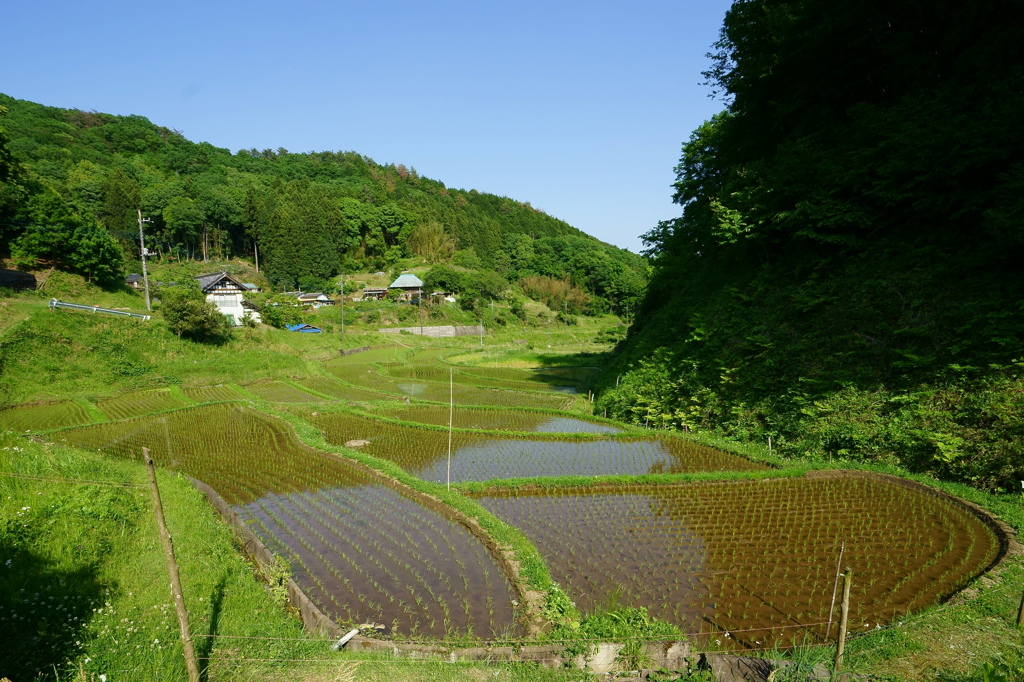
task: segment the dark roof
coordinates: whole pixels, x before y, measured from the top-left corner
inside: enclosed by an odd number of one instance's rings
[[[224,279],[228,279],[240,289],[244,289],[244,285],[225,271],[197,276],[195,279],[199,282],[203,292],[207,292]]]
[[[244,309],[252,311],[259,311],[259,307],[253,303],[244,299],[241,303],[241,305]]]
[[[16,289],[36,288],[36,278],[33,274],[14,270],[0,268],[0,287]]]
[[[131,273],[124,278],[126,283],[142,281],[144,279],[142,275],[135,273]]]

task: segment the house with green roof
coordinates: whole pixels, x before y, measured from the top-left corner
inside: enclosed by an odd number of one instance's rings
[[[400,292],[399,300],[403,300],[412,301],[414,297],[418,298],[422,295],[423,282],[414,273],[403,273],[389,286],[389,290],[396,290]]]

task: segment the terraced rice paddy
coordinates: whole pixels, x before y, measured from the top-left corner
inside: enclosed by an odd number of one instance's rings
[[[390,399],[387,395],[350,386],[326,377],[313,376],[296,382],[304,387],[339,400],[365,402]]]
[[[74,401],[61,402],[32,405],[26,405],[0,410],[0,431],[9,429],[16,432],[41,431],[69,426],[89,423],[94,420],[85,407]]]
[[[872,629],[944,598],[987,568],[1001,551],[997,537],[977,516],[949,499],[895,480],[858,476],[822,476],[813,478],[691,483],[671,486],[638,486],[609,489],[565,489],[542,492],[511,491],[479,497],[482,505],[525,532],[548,560],[553,576],[586,611],[602,604],[612,594],[624,603],[646,606],[653,615],[672,621],[689,631],[715,633],[712,637],[741,648],[767,647],[826,635],[841,543],[846,542],[842,566],[853,568],[850,631]]]
[[[131,393],[110,399],[98,401],[97,406],[112,420],[126,419],[135,416],[184,407],[189,404],[187,400],[165,389],[160,389],[151,391]]]
[[[245,389],[257,397],[270,402],[292,403],[307,402],[323,402],[323,398],[295,387],[282,381],[271,381],[246,385]]]
[[[598,433],[609,434],[622,432],[619,428],[600,422],[573,417],[556,416],[542,412],[523,410],[507,410],[458,407],[453,411],[452,420],[454,428],[509,431],[556,433]],[[449,407],[434,405],[415,405],[415,406],[391,408],[376,411],[373,413],[401,420],[434,425],[445,426],[449,425]]]
[[[187,389],[182,390],[189,398],[197,402],[218,402],[244,399],[244,395],[232,386],[228,385],[217,385]]]
[[[304,446],[289,425],[241,403],[250,394],[273,403],[297,403],[287,408],[321,429],[331,444],[369,440],[361,449],[427,481],[445,482],[448,468],[449,367],[441,362],[442,349],[405,350],[396,346],[333,359],[324,365],[336,378],[313,376],[301,380],[133,393],[97,404],[113,421],[55,432],[50,438],[136,460],[145,445],[161,465],[190,474],[215,488],[271,550],[287,559],[300,586],[327,615],[342,623],[379,622],[400,635],[472,634],[488,638],[521,633],[511,601],[516,595],[491,552],[452,513],[445,513],[350,462]],[[488,510],[524,532],[546,558],[553,576],[585,612],[612,602],[647,607],[652,615],[735,648],[761,648],[836,637],[829,625],[840,543],[845,543],[842,565],[854,569],[851,631],[877,627],[943,599],[989,567],[1002,551],[997,535],[969,508],[920,486],[893,479],[856,474],[823,474],[802,478],[557,488],[520,487],[473,495]],[[624,433],[596,420],[522,408],[567,410],[582,401],[556,392],[563,386],[586,386],[594,370],[587,368],[518,369],[456,366],[453,371],[456,429],[521,432],[517,435],[452,432],[451,482],[517,478],[766,470],[767,466],[681,438]],[[45,430],[95,421],[96,410],[76,402],[16,407],[0,412],[0,429]],[[323,402],[366,402],[365,414],[335,411]],[[219,404],[167,412],[193,401]],[[422,427],[390,423],[374,416],[421,423]]]
[[[432,366],[410,366],[386,367],[387,375],[395,378],[416,381],[451,382],[455,384],[522,391],[556,391],[566,393],[575,393],[576,389],[569,380],[545,380],[544,376],[516,370],[506,370],[510,372],[519,372],[517,380],[490,377],[474,373],[465,372],[460,368],[448,368]]]
[[[327,365],[329,371],[343,381],[373,390],[427,401],[448,403],[450,399],[450,388],[447,382],[432,382],[397,379],[380,374],[373,365],[360,365],[352,364],[340,365],[331,363]],[[473,386],[455,385],[452,398],[458,405],[491,405],[507,407],[535,407],[557,410],[568,410],[573,404],[575,399],[568,396],[484,388]]]
[[[631,475],[724,470],[735,471],[762,470],[766,467],[740,457],[675,438],[601,437],[578,439],[532,439],[492,437],[461,432],[452,435],[451,482],[544,476]],[[448,434],[446,430],[427,429],[380,422],[348,413],[323,413],[305,418],[321,429],[329,442],[339,445],[355,440],[371,441],[362,449],[370,454],[395,462],[412,474],[429,481],[446,482],[447,473]]]
[[[512,588],[491,554],[464,526],[387,486],[350,464],[303,446],[287,425],[243,406],[224,404],[59,432],[58,438],[81,447],[94,448],[118,456],[138,459],[142,446],[150,447],[155,461],[205,481],[225,498],[272,550],[287,558],[301,587],[327,615],[341,622],[376,622],[395,629],[399,634],[442,636],[455,633],[492,637],[515,631]]]

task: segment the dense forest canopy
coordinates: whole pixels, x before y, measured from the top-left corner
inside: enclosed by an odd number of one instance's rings
[[[0,95],[6,137],[0,137],[0,250],[26,266],[57,262],[100,280],[117,281],[124,261],[136,259],[138,209],[149,220],[147,246],[164,258],[222,259],[241,256],[260,260],[267,276],[280,289],[320,289],[344,268],[388,269],[404,257],[417,256],[428,262],[447,262],[460,252],[473,253],[478,265],[514,282],[532,275],[556,277],[588,290],[594,311],[636,307],[645,286],[646,264],[642,257],[603,243],[523,202],[471,190],[453,190],[400,164],[383,165],[354,152],[291,153],[284,149],[227,151],[207,143],[192,143],[176,130],[158,126],[141,116],[122,116],[51,107]],[[111,247],[120,244],[125,254],[104,270],[88,265],[111,257]],[[55,247],[74,242],[78,251],[90,250],[89,259]],[[92,243],[80,235],[93,234]]]
[[[683,212],[645,235],[655,267],[651,285],[613,375],[631,370],[603,399],[611,414],[686,428],[711,428],[762,441],[772,436],[792,453],[883,460],[984,485],[1008,485],[1024,475],[1020,365],[1024,323],[1024,134],[1018,120],[1024,105],[1024,69],[1018,49],[1024,6],[1016,1],[973,2],[896,0],[837,3],[820,0],[737,0],[727,14],[707,78],[726,109],[692,133],[677,169],[674,198]]]

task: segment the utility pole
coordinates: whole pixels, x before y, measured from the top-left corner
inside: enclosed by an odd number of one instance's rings
[[[151,307],[150,294],[146,264],[146,260],[147,252],[144,241],[143,227],[143,223],[151,223],[151,220],[142,218],[141,209],[137,209],[140,239],[140,249],[145,291],[145,300],[147,311],[151,311]]]
[[[342,275],[340,288],[341,321],[341,340],[344,344],[345,336],[345,321],[344,312],[345,290],[345,274],[343,269],[341,275]]]
[[[418,291],[419,291],[418,298],[418,308],[420,327],[420,336],[423,337],[423,327],[422,304],[422,295],[423,291],[421,286]]]
[[[480,320],[479,318],[480,332],[480,348],[483,348],[483,340],[484,330],[482,317]]]

